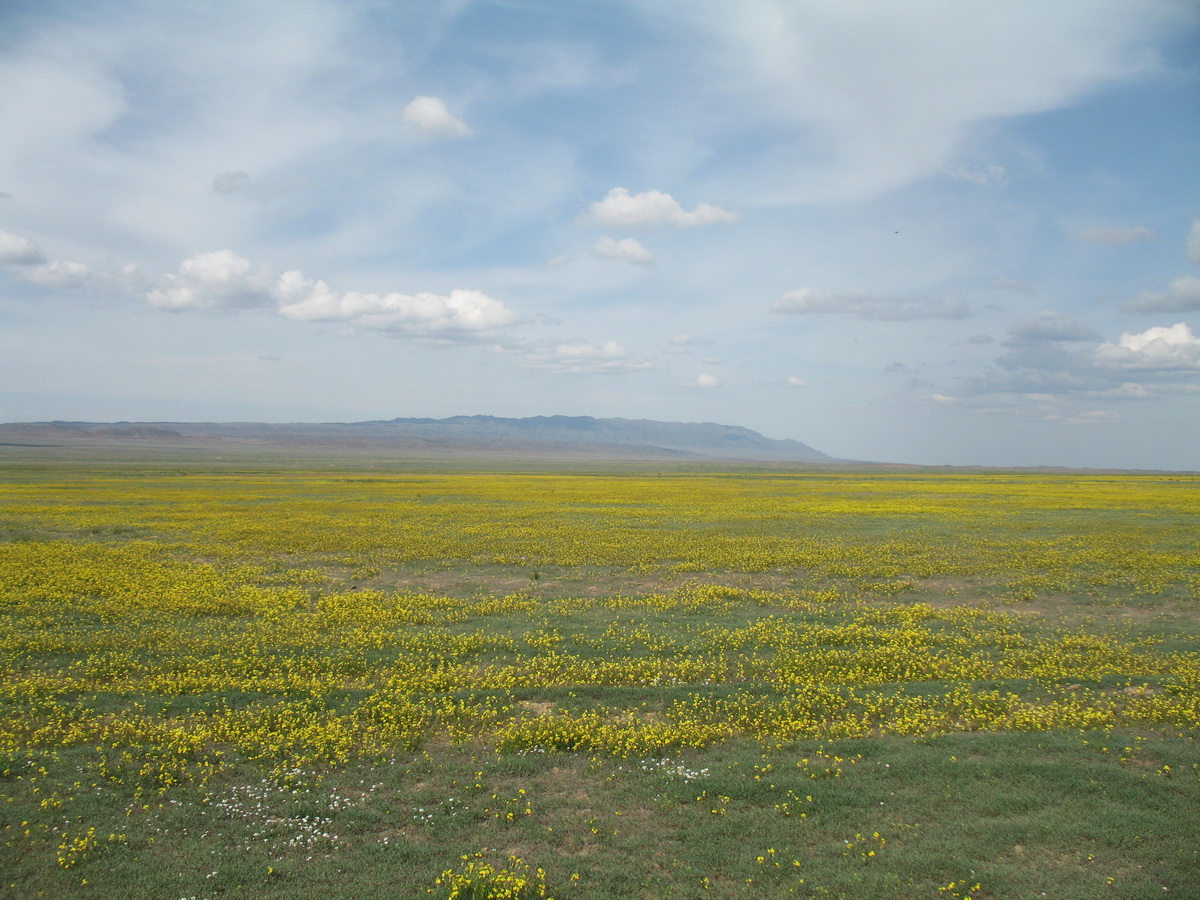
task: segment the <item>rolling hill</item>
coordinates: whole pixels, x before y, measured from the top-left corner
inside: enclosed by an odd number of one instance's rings
[[[799,441],[772,439],[746,428],[709,423],[676,423],[650,420],[580,416],[545,416],[514,418],[474,415],[440,419],[400,418],[349,423],[211,423],[133,422],[105,423],[73,422],[13,423],[0,425],[0,441],[43,442],[107,441],[194,444],[225,442],[287,447],[344,448],[357,447],[423,453],[514,453],[555,456],[662,459],[713,459],[776,462],[835,462],[839,461]]]

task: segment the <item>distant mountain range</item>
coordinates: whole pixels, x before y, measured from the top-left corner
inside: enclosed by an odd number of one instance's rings
[[[667,459],[708,459],[791,462],[838,462],[798,440],[773,440],[747,428],[709,423],[675,423],[633,419],[559,416],[504,418],[489,416],[459,416],[442,419],[401,418],[350,423],[204,423],[134,422],[104,423],[74,422],[16,423],[0,425],[0,441],[143,441],[172,444],[227,442],[295,447],[387,449],[425,453],[482,453],[493,452],[580,457]]]

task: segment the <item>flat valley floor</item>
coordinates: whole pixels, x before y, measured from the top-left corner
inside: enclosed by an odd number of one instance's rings
[[[0,447],[0,896],[66,898],[765,898],[1147,898],[1195,896],[1200,878],[1200,476],[472,459],[399,459],[348,453],[203,452],[159,447],[41,447],[18,443]]]

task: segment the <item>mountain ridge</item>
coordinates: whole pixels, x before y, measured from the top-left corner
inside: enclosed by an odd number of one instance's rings
[[[792,462],[839,462],[835,459],[797,440],[768,438],[748,428],[708,422],[664,422],[658,420],[555,415],[518,418],[476,415],[442,418],[402,418],[348,422],[301,423],[211,422],[94,422],[64,421],[0,424],[0,437],[147,441],[232,441],[281,445],[343,446],[360,445],[434,451],[499,451],[581,455],[591,451],[600,455],[651,458],[681,458]]]

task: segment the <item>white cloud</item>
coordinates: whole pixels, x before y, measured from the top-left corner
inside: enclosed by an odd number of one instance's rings
[[[1128,312],[1183,312],[1200,310],[1200,278],[1190,275],[1184,275],[1171,280],[1165,293],[1144,291],[1134,300],[1121,306],[1120,310]],[[1186,255],[1193,264],[1200,266],[1200,219],[1193,221],[1186,240]]]
[[[33,241],[15,234],[0,230],[0,265],[35,265],[45,261],[45,256]]]
[[[599,239],[591,249],[591,253],[597,257],[622,261],[639,265],[650,265],[654,263],[653,253],[646,248],[638,241],[632,238],[625,238],[618,240],[605,236]]]
[[[90,268],[83,263],[67,261],[53,261],[25,271],[23,275],[26,279],[40,286],[50,288],[73,288],[83,286],[92,280],[92,273]]]
[[[790,376],[786,379],[786,383],[790,386],[795,387],[807,387],[807,380],[794,376]]]
[[[1021,402],[1041,401],[1048,398],[1057,402],[1071,397],[1127,401],[1151,398],[1159,395],[1141,382],[1149,382],[1160,392],[1186,392],[1197,389],[1196,380],[1200,375],[1200,341],[1183,322],[1169,327],[1154,327],[1140,333],[1125,333],[1115,342],[1103,342],[1085,350],[1070,352],[1059,345],[1056,338],[1019,342],[1014,349],[994,360],[997,366],[979,376],[962,379],[954,395],[967,398],[998,394],[1020,398]],[[1137,376],[1138,382],[1128,381],[1131,375]]]
[[[720,386],[720,381],[716,376],[709,373],[702,373],[697,376],[694,383],[696,387],[705,388],[714,388]]]
[[[380,98],[365,118],[350,86],[367,72],[347,54],[354,13],[343,6],[300,0],[282,14],[274,1],[210,9],[204,16],[179,4],[153,12],[139,3],[106,7],[103,15],[82,18],[43,6],[24,28],[15,26],[0,55],[0,120],[6,124],[0,143],[0,168],[20,190],[20,199],[63,238],[92,251],[95,258],[161,251],[163,259],[178,259],[198,247],[245,246],[249,235],[261,234],[261,223],[206,198],[214,173],[229,170],[276,173],[291,165],[294,172],[326,174],[326,159],[336,153],[343,159],[366,139],[395,130],[395,102]]]
[[[287,318],[302,321],[344,322],[363,329],[420,337],[449,338],[460,336],[480,336],[495,332],[518,321],[520,317],[502,303],[478,290],[454,290],[447,296],[432,293],[404,294],[395,292],[386,294],[351,292],[336,295],[324,281],[309,279],[296,270],[281,275],[272,292],[279,305],[279,313]]]
[[[441,99],[433,96],[418,96],[405,107],[401,115],[402,120],[413,125],[424,135],[436,138],[461,138],[470,136],[472,132],[465,122],[450,113]]]
[[[1120,309],[1127,312],[1174,312],[1200,310],[1200,278],[1186,274],[1171,281],[1165,294],[1147,291],[1139,295],[1137,299],[1121,306]]]
[[[178,275],[165,275],[159,285],[146,294],[147,301],[156,308],[178,311],[193,309],[230,308],[252,308],[272,305],[272,277],[267,267],[255,267],[247,260],[228,250],[220,250],[195,256],[182,262]]]
[[[1177,370],[1200,370],[1200,341],[1185,323],[1178,323],[1169,327],[1152,327],[1141,333],[1123,333],[1116,344],[1106,342],[1095,351],[1094,360],[1102,367],[1122,369]]]
[[[275,278],[267,266],[256,266],[228,249],[196,256],[183,262],[177,275],[165,275],[145,296],[153,307],[175,311],[226,308],[275,308],[282,317],[298,321],[343,322],[357,328],[405,336],[444,339],[487,336],[519,321],[520,317],[502,303],[478,290],[454,290],[447,296],[424,292],[410,295],[397,292],[383,294],[353,291],[337,294],[324,281],[311,279],[294,270]]]
[[[690,349],[700,343],[691,334],[684,333],[668,339],[668,347],[663,351],[668,354],[689,354],[693,351]]]
[[[599,345],[580,340],[566,342],[531,344],[521,350],[521,367],[565,374],[609,373],[614,374],[647,369],[651,367],[650,363],[631,357],[622,345],[612,341]]]
[[[102,279],[120,286],[122,275],[96,275],[88,265],[79,262],[47,260],[44,254],[33,241],[12,233],[0,231],[0,264],[19,267],[18,274],[25,280],[44,288],[53,289],[77,288]]]
[[[887,3],[760,0],[638,0],[644,15],[657,18],[663,28],[690,26],[692,42],[706,51],[695,54],[723,89],[715,95],[738,99],[722,107],[727,130],[757,118],[773,125],[760,165],[746,167],[764,202],[860,199],[877,196],[925,176],[957,158],[979,123],[1058,109],[1112,81],[1154,70],[1160,64],[1151,48],[1153,40],[1195,19],[1192,5],[1148,0],[1055,4],[1032,0],[1008,0],[978,4],[936,0]]]
[[[232,251],[222,250],[197,255],[181,262],[178,273],[149,277],[130,264],[115,272],[94,272],[83,263],[56,261],[23,270],[21,276],[41,286],[51,288],[77,287],[90,283],[127,293],[141,293],[151,307],[175,312],[218,309],[272,309],[285,318],[299,321],[344,322],[357,328],[413,337],[441,339],[486,338],[520,321],[520,316],[500,302],[478,290],[453,289],[448,296],[425,292],[410,295],[399,293],[333,292],[325,282],[308,278],[298,271],[289,271],[276,278],[268,265],[256,265]]]
[[[1152,229],[1142,226],[1126,228],[1121,228],[1102,226],[1097,226],[1082,230],[1076,236],[1078,240],[1088,243],[1112,246],[1132,243],[1138,241],[1150,241],[1156,239],[1156,234]]]
[[[864,291],[828,292],[810,287],[787,293],[772,306],[772,312],[793,315],[820,314],[851,315],[867,319],[891,321],[901,321],[927,319],[960,319],[968,315],[969,311],[964,301],[957,297],[925,298],[908,298],[881,296]]]
[[[610,190],[603,199],[589,204],[588,217],[598,224],[621,227],[656,225],[668,225],[676,227],[693,227],[736,222],[738,218],[737,214],[707,203],[701,203],[692,211],[687,211],[669,194],[656,190],[633,194],[623,187],[617,187]]]

